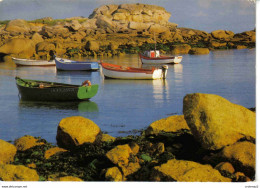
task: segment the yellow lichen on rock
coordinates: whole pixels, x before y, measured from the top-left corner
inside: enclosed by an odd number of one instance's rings
[[[122,166],[120,165],[127,166],[128,164],[130,155],[132,152],[132,151],[128,144],[124,144],[126,145],[119,145],[112,149],[106,153],[107,158],[113,163]]]
[[[56,137],[58,145],[62,147],[69,148],[81,145],[85,143],[91,143],[95,142],[96,138],[100,133],[100,128],[92,121],[86,118],[79,116],[72,116],[74,117],[70,117],[62,119],[59,124],[57,132],[57,137]]]
[[[214,169],[209,165],[204,165],[191,161],[180,160],[172,159],[173,160],[169,160],[167,163],[160,165],[162,166],[157,166],[156,165],[155,170],[159,171],[161,176],[166,176],[170,177],[174,180],[178,181],[179,182],[229,182],[232,180],[231,179],[223,177],[220,173],[220,172]]]
[[[106,180],[111,181],[123,181],[123,176],[118,167],[114,167],[107,169],[105,175]]]
[[[38,142],[40,141],[32,136],[27,135],[25,136],[24,136],[20,138],[15,140],[14,144],[18,151],[24,151],[33,147],[41,145],[42,145],[46,144],[42,142]]]
[[[0,179],[4,181],[39,181],[39,177],[36,170],[31,169],[22,165],[0,165]]]
[[[102,134],[102,136],[101,141],[104,142],[112,142],[116,140],[116,138],[111,136],[107,134]]]
[[[51,149],[46,150],[44,155],[45,159],[48,159],[52,156],[58,153],[64,152],[68,151],[62,148],[56,147],[53,148],[49,148]]]
[[[17,149],[16,148],[14,145],[9,143],[5,141],[0,139],[0,164],[3,164],[12,162],[14,159],[14,157],[16,154]]]
[[[175,116],[170,116],[170,117],[159,120],[156,121],[151,124],[150,125],[146,130],[145,133],[147,135],[156,135],[161,132],[171,132],[171,133],[180,131],[181,130],[185,129],[189,130],[189,128],[184,118],[184,115],[173,115]]]
[[[185,119],[192,132],[193,136],[200,142],[205,149],[209,149],[213,150],[220,149],[228,145],[233,144],[242,138],[247,136],[250,137],[255,138],[256,120],[256,114],[253,112],[242,106],[232,103],[220,96],[211,94],[193,93],[195,94],[189,94],[184,97],[183,104],[183,111]]]

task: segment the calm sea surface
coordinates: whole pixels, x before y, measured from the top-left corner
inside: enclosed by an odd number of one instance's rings
[[[182,114],[183,97],[187,94],[192,93],[207,93],[216,94],[221,96],[236,104],[242,105],[248,108],[255,107],[256,98],[255,77],[255,49],[216,51],[212,52],[208,55],[184,55],[182,63],[177,65],[169,65],[167,80],[104,80],[99,72],[57,72],[55,67],[17,67],[13,64],[0,63],[0,139],[10,141],[25,135],[40,136],[48,141],[52,143],[56,143],[56,138],[57,126],[62,118],[73,116],[83,116],[92,120],[100,127],[102,131],[114,136],[124,136],[132,134],[139,134],[137,130],[145,129],[153,122],[162,118],[177,114]],[[34,102],[19,101],[18,92],[15,82],[15,76],[19,76],[25,78],[75,84],[80,84],[85,80],[91,80],[92,83],[99,84],[99,89],[98,93],[91,101],[62,103]],[[137,55],[126,55],[122,57],[104,58],[107,62],[137,67],[141,66],[140,61]]]

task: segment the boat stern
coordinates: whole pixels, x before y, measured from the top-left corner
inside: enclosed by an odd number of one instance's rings
[[[173,61],[175,64],[179,64],[182,60],[182,56],[177,56],[175,57],[174,57]]]

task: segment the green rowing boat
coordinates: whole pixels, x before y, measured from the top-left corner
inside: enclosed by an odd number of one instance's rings
[[[22,79],[18,77],[16,77],[16,84],[20,94],[22,100],[39,101],[68,101],[83,100],[87,100],[93,97],[97,94],[98,89],[98,85],[97,84],[91,85],[92,84],[88,81],[84,81],[82,85],[74,85],[61,83],[42,81],[36,80]]]

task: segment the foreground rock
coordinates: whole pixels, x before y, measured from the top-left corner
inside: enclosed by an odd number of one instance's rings
[[[146,129],[145,133],[147,136],[152,135],[156,135],[161,132],[170,132],[172,133],[177,132],[183,130],[189,130],[189,128],[185,120],[183,115],[177,115],[173,116],[170,116],[170,117],[159,120],[158,120],[154,122]]]
[[[85,143],[93,143],[96,141],[97,137],[101,132],[100,128],[92,121],[83,117],[77,116],[72,116],[74,117],[70,117],[62,119],[59,124],[57,132],[57,143],[60,147],[69,148],[73,148],[73,147],[81,145]]]
[[[4,164],[8,163],[13,162],[14,158],[15,155],[17,150],[15,146],[14,145],[9,143],[5,141],[0,139],[0,164]]]
[[[178,160],[172,159],[174,160],[170,160],[166,163],[155,167],[155,170],[161,173],[162,174],[158,174],[159,177],[164,176],[171,177],[172,179],[173,180],[181,182],[231,182],[231,179],[223,177],[218,171],[214,169],[209,165],[203,165],[195,162],[189,161]]]
[[[36,146],[46,144],[42,142],[41,142],[37,139],[32,136],[28,135],[27,135],[25,136],[24,136],[18,139],[16,139],[14,144],[18,151],[24,151],[31,148]]]
[[[184,117],[187,123],[196,139],[200,142],[205,149],[215,150],[220,149],[228,145],[233,144],[239,140],[246,137],[250,137],[255,138],[256,120],[256,114],[253,112],[242,106],[234,104],[223,98],[219,96],[211,94],[202,94],[198,93],[196,94],[192,94],[186,95],[183,101],[183,109]]]
[[[4,164],[0,165],[0,179],[7,181],[79,181],[170,181],[187,182],[238,182],[251,181],[255,179],[255,140],[249,132],[243,132],[241,122],[250,130],[249,117],[254,116],[242,107],[231,103],[219,96],[206,94],[189,94],[184,99],[184,115],[171,116],[154,122],[139,136],[115,137],[106,134],[102,134],[99,127],[92,121],[83,117],[77,116],[62,119],[58,127],[57,138],[58,147],[48,143],[43,139],[26,136],[16,140],[20,142],[17,152],[14,146],[4,141],[0,143],[3,148],[2,154],[4,163],[11,163],[10,165]],[[235,123],[238,133],[232,125],[228,124],[229,128],[221,127],[223,123]],[[33,145],[27,144],[27,140],[36,140]],[[229,115],[229,120],[224,114]],[[218,127],[213,127],[219,122]],[[187,130],[189,125],[191,132]],[[3,151],[7,154],[5,158]]]
[[[0,179],[4,181],[39,181],[39,177],[36,171],[36,170],[31,169],[21,165],[0,165]]]

